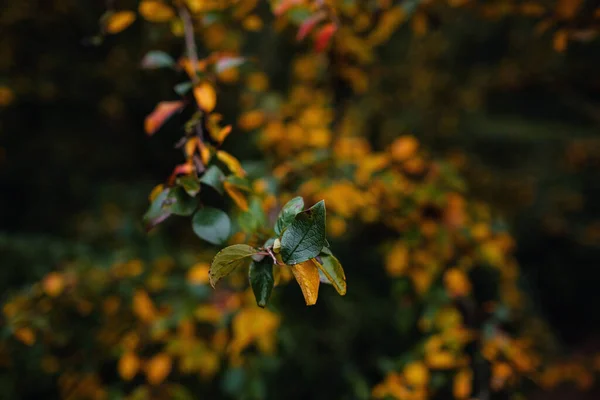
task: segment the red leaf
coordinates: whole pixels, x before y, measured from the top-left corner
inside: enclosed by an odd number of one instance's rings
[[[319,22],[325,18],[326,14],[325,12],[321,11],[305,20],[301,25],[298,31],[296,38],[297,41],[302,41],[312,30],[316,25]]]
[[[329,23],[321,28],[317,34],[314,46],[316,52],[322,52],[326,49],[329,44],[330,40],[338,27],[333,23]]]
[[[146,117],[145,122],[145,130],[148,135],[153,135],[164,123],[171,115],[182,108],[183,108],[184,104],[182,101],[166,101],[158,103],[154,110]]]

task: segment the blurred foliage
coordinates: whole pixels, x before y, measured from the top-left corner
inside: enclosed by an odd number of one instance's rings
[[[5,5],[1,14],[0,69],[0,248],[3,306],[0,345],[0,387],[5,398],[122,399],[263,398],[460,398],[549,398],[559,386],[570,399],[594,388],[600,365],[596,340],[600,319],[589,311],[600,299],[593,277],[600,251],[598,196],[600,101],[598,36],[600,9],[593,1],[307,1],[122,0],[83,4],[71,0],[25,1]],[[347,272],[348,290],[334,277],[317,275],[331,251],[311,253],[309,266],[284,265],[278,246],[286,246],[278,216],[283,206],[298,195],[309,205],[325,200],[328,242]],[[264,283],[248,285],[248,267],[239,267],[213,290],[209,283],[210,262],[220,248],[212,245],[250,244],[264,259],[278,263]],[[276,286],[266,309],[257,307],[252,287]],[[341,297],[318,282],[333,282]]]

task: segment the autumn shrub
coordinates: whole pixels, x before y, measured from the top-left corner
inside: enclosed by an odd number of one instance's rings
[[[184,159],[151,191],[143,223],[151,236],[168,224],[183,224],[200,239],[193,247],[169,248],[159,253],[137,248],[109,260],[77,258],[10,297],[2,307],[6,325],[0,351],[2,363],[55,388],[60,398],[78,399],[293,398],[385,398],[412,399],[505,396],[569,381],[585,390],[593,385],[593,360],[555,364],[557,349],[545,323],[536,317],[521,286],[519,267],[513,255],[515,244],[503,220],[486,205],[472,197],[452,161],[435,156],[394,118],[394,109],[411,106],[394,101],[403,84],[395,81],[407,71],[388,68],[386,46],[408,22],[414,35],[425,36],[440,10],[500,19],[505,12],[535,19],[539,30],[549,30],[555,23],[567,25],[553,32],[553,49],[564,52],[570,40],[581,38],[566,22],[577,17],[579,2],[561,1],[555,9],[540,3],[413,2],[293,1],[170,1],[142,0],[135,9],[115,8],[102,15],[97,42],[124,31],[133,23],[158,24],[160,33],[184,43],[181,58],[160,50],[150,51],[140,62],[144,69],[173,69],[184,80],[174,86],[173,99],[160,100],[143,123],[148,136],[165,134],[167,120],[180,118],[183,134],[176,144]],[[424,68],[411,77],[416,109],[427,110],[434,102],[449,102],[445,128],[454,127],[453,104],[441,96],[453,90],[450,86],[436,86]],[[273,40],[285,40],[284,55],[268,65],[265,47]],[[476,90],[456,100],[475,107],[480,100]],[[235,151],[244,146],[254,148],[254,156],[239,160]],[[221,107],[221,99],[234,95],[239,100],[234,107]],[[269,77],[284,76],[284,88]],[[290,33],[299,44],[291,47]]]

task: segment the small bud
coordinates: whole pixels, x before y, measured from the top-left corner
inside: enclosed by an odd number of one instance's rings
[[[273,245],[273,249],[274,253],[278,254],[280,250],[281,246],[281,242],[279,238],[276,238]]]

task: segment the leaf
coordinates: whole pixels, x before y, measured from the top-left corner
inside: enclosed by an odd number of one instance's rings
[[[146,213],[143,218],[144,224],[147,231],[151,229],[166,219],[171,215],[171,211],[163,208],[163,206],[170,192],[170,189],[164,189],[155,197]]]
[[[250,265],[249,274],[249,279],[258,307],[264,308],[267,304],[274,286],[273,264],[269,258],[265,258],[265,260],[258,262],[254,262]]]
[[[141,62],[141,67],[144,69],[150,69],[169,68],[175,65],[174,61],[170,55],[162,51],[149,51],[144,57]]]
[[[316,37],[314,46],[316,52],[323,52],[328,46],[331,39],[337,28],[337,26],[333,23],[329,23],[321,28],[318,32]]]
[[[177,111],[181,110],[185,104],[181,101],[165,101],[157,104],[157,105],[150,115],[148,115],[145,120],[145,130],[148,135],[152,135],[164,124],[167,119]]]
[[[229,238],[231,230],[231,221],[227,214],[221,210],[209,207],[205,207],[198,210],[194,215],[192,219],[192,226],[195,233],[198,237],[212,244],[218,245],[224,243]]]
[[[323,11],[321,11],[307,19],[301,24],[296,37],[296,41],[302,41],[312,30],[318,23],[326,17],[326,13]]]
[[[187,81],[178,84],[174,86],[174,90],[178,95],[183,96],[189,92],[193,87],[193,83],[191,81]]]
[[[244,211],[248,211],[248,202],[245,196],[237,189],[235,185],[228,181],[225,181],[223,184],[224,188],[227,193],[232,199],[238,207]]]
[[[225,151],[219,150],[216,154],[218,159],[222,162],[228,167],[231,172],[240,177],[245,177],[246,173],[241,166],[240,162],[233,156]]]
[[[325,227],[326,215],[325,202],[322,200],[309,209],[296,215],[294,220],[283,233],[281,240],[281,256],[285,264],[292,265],[306,261],[317,256],[325,245]]]
[[[200,182],[195,174],[191,175],[187,175],[181,176],[176,179],[176,183],[185,190],[188,195],[194,197],[199,193],[201,188],[200,186]]]
[[[141,15],[147,20],[151,22],[166,22],[170,20],[175,17],[174,10],[166,4],[160,1],[154,0],[145,0],[140,3],[138,10]]]
[[[213,165],[208,168],[200,178],[200,182],[211,187],[216,190],[219,194],[223,194],[223,183],[225,179],[225,176],[221,169],[214,165]]]
[[[188,196],[183,188],[178,187],[170,190],[168,197],[163,206],[163,209],[167,210],[173,214],[183,216],[188,216],[192,214],[195,210],[197,206],[197,201],[192,197]]]
[[[334,287],[338,293],[342,296],[346,294],[346,279],[344,271],[338,259],[332,255],[323,255],[320,257],[322,262],[320,264],[316,259],[312,259],[312,260],[320,271],[324,274]]]
[[[317,301],[320,282],[319,273],[317,268],[311,260],[310,260],[291,266],[292,272],[301,289],[307,305],[308,306],[314,305]]]
[[[275,16],[281,16],[291,8],[302,3],[302,1],[300,0],[281,0],[278,5],[274,8],[273,12]]]
[[[279,236],[285,229],[288,225],[294,221],[295,216],[303,210],[304,206],[304,202],[302,197],[296,197],[286,203],[280,212],[277,220],[275,226],[275,233]]]
[[[104,29],[106,33],[112,34],[116,34],[124,30],[128,27],[135,21],[136,17],[135,13],[131,11],[120,11],[110,15],[104,22]]]
[[[195,98],[198,105],[203,111],[208,112],[212,112],[216,105],[216,93],[214,88],[209,82],[205,81],[194,87],[193,92]]]
[[[209,272],[209,278],[211,286],[214,288],[217,282],[222,278],[230,274],[232,271],[248,262],[251,256],[257,253],[257,250],[252,247],[245,244],[235,244],[237,245],[228,246],[217,253],[212,262]]]
[[[226,70],[231,68],[235,68],[245,63],[246,59],[242,57],[232,57],[226,56],[228,57],[222,57],[214,63],[215,73],[219,74]]]

